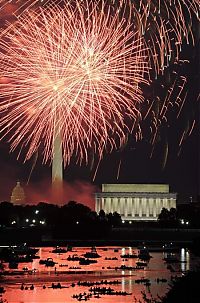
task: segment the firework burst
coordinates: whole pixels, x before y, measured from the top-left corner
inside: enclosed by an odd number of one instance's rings
[[[167,85],[164,81],[161,86],[166,92],[165,97],[154,96],[154,92],[149,100],[143,100],[142,83],[154,82],[158,78],[165,78],[165,74],[182,64],[180,54],[184,44],[195,44],[194,23],[199,22],[199,15],[200,11],[199,0],[115,0],[111,1],[69,0],[30,0],[24,1],[20,0],[10,1],[0,0],[0,13],[7,9],[8,5],[14,5],[12,14],[16,17],[9,23],[5,21],[0,33],[2,39],[0,43],[1,77],[0,92],[1,96],[0,113],[1,137],[7,136],[11,143],[11,151],[19,147],[26,150],[26,161],[39,148],[43,149],[43,158],[45,163],[53,158],[53,143],[57,137],[61,136],[64,162],[66,166],[70,161],[73,154],[78,161],[87,160],[89,150],[96,154],[101,158],[105,150],[110,151],[127,143],[127,134],[135,130],[136,140],[143,138],[139,121],[143,118],[153,117],[149,129],[151,131],[150,140],[154,146],[160,126],[168,120],[168,113],[172,107],[176,108],[178,117],[184,105],[187,94],[187,77],[178,73],[175,78],[170,76]]]
[[[0,109],[0,117],[1,137],[8,136],[11,143],[11,151],[19,146],[26,149],[26,160],[30,158],[39,148],[43,148],[43,159],[45,163],[53,158],[53,143],[58,134],[61,138],[64,164],[68,165],[73,155],[80,162],[87,161],[88,150],[92,150],[101,158],[104,151],[111,151],[115,148],[122,146],[126,138],[127,133],[132,131],[134,122],[140,114],[138,106],[143,100],[142,91],[140,87],[141,83],[148,83],[149,64],[147,60],[148,52],[140,32],[131,23],[132,12],[129,6],[115,7],[102,2],[97,4],[91,1],[75,2],[69,1],[62,10],[58,5],[45,9],[40,8],[37,12],[28,13],[18,18],[17,22],[4,35],[0,43],[1,74],[4,80],[0,85],[0,94],[1,98]]]

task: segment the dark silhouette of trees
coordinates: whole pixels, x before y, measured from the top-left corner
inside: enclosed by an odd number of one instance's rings
[[[69,201],[68,203],[62,206],[41,202],[37,205],[14,205],[8,202],[4,202],[0,203],[0,226],[2,227],[23,228],[29,229],[27,228],[51,229],[53,237],[61,238],[68,237],[83,238],[96,237],[96,238],[107,235],[113,226],[119,226],[121,223],[121,218],[119,214],[115,212],[112,214],[106,214],[102,209],[99,214],[98,214],[90,209],[90,208],[76,201]]]
[[[161,226],[166,227],[174,227],[178,226],[177,210],[174,208],[172,208],[169,210],[165,208],[162,208],[161,212],[158,217],[158,221]]]
[[[165,208],[162,209],[161,212],[158,217],[158,222],[160,226],[167,227],[191,228],[200,228],[200,219],[199,221],[200,215],[200,204],[198,203],[191,203],[189,204],[185,204],[177,205],[177,209],[173,208],[169,210]]]

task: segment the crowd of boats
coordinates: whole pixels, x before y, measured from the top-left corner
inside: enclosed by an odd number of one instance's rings
[[[49,286],[43,285],[43,289],[49,288],[56,289],[60,289],[70,287],[81,286],[88,287],[88,293],[73,294],[73,298],[79,301],[85,300],[86,301],[93,297],[98,298],[104,295],[118,295],[125,296],[131,294],[121,291],[117,291],[110,287],[110,285],[114,285],[121,284],[121,281],[117,280],[103,280],[99,281],[79,281],[67,286],[61,285],[61,282],[53,283]],[[28,247],[28,246],[24,244],[19,246],[5,247],[0,250],[0,260],[1,264],[8,263],[8,267],[10,270],[18,268],[18,264],[31,262],[35,259],[40,258],[37,254],[40,249]],[[152,257],[149,248],[144,245],[138,247],[138,252],[126,253],[119,254],[119,259],[121,258],[123,262],[132,259],[137,259],[134,266],[130,266],[123,264],[120,266],[106,266],[107,269],[124,271],[125,270],[141,270],[148,266],[149,261]],[[87,265],[97,263],[102,256],[97,252],[96,247],[93,247],[82,255],[75,254],[71,245],[64,248],[57,246],[51,250],[51,253],[60,254],[64,254],[68,252],[73,253],[68,255],[67,258],[61,259],[70,262],[78,262],[78,265]],[[163,252],[166,252],[163,260],[167,263],[168,269],[172,269],[171,263],[175,263],[180,262],[177,257],[173,252],[172,248],[163,247]],[[52,257],[45,259],[40,259],[39,264],[48,267],[54,267],[56,273],[56,266],[57,262],[54,261]],[[151,285],[151,281],[147,278],[135,279],[135,284],[143,284],[148,287]],[[75,273],[77,269],[79,272],[82,268],[79,266],[70,266],[67,264],[59,264],[60,267],[67,267],[69,274],[72,269]],[[35,286],[32,284],[26,285],[22,283],[20,288],[23,290],[34,290]],[[116,256],[106,256],[103,260],[110,261],[119,260]],[[163,278],[157,278],[155,282],[160,283],[168,282]],[[23,269],[23,273],[29,272],[28,268],[26,265]],[[4,287],[0,287],[0,294],[3,294],[5,291]],[[119,249],[115,248],[112,252],[119,252]],[[1,270],[1,274],[6,274],[6,270]],[[108,248],[103,248],[105,252]],[[101,268],[105,270],[105,267]],[[109,287],[105,286],[109,285]]]
[[[138,247],[138,253],[134,252],[132,253],[123,253],[119,256],[124,260],[122,261],[126,261],[129,259],[140,259],[136,262],[136,266],[131,269],[138,269],[145,268],[151,258],[150,251],[160,251],[167,252],[163,260],[167,263],[172,263],[185,262],[187,261],[180,261],[174,253],[178,248],[171,245],[165,245],[161,247],[154,247],[154,249],[150,247],[143,246],[145,245]],[[28,247],[25,243],[24,245],[6,247],[2,248],[0,252],[0,258],[1,262],[7,262],[9,269],[18,269],[18,263],[26,263],[33,262],[34,259],[39,259],[40,257],[36,254],[40,249]],[[97,260],[102,257],[97,252],[96,247],[92,247],[90,251],[87,252],[80,256],[76,254],[70,254],[67,258],[62,260],[79,262],[79,265],[88,265],[93,264],[98,262]],[[67,246],[67,248],[56,246],[50,253],[62,254],[73,251],[73,248],[71,246]],[[54,267],[57,263],[50,257],[46,259],[40,259],[39,262],[40,265],[44,265],[47,267]],[[130,270],[131,268],[124,265],[122,267],[107,267],[107,269],[125,269]],[[117,260],[119,259],[115,256],[113,257],[104,257],[108,261]],[[71,265],[70,269],[82,269],[78,266],[72,267]],[[68,267],[68,264],[60,264],[59,267]],[[28,271],[27,266],[23,271]],[[114,249],[114,252],[118,252],[118,249]],[[106,251],[106,248],[102,249]]]

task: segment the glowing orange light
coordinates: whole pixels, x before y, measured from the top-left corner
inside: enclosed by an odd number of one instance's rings
[[[24,147],[26,151],[25,160],[29,159],[39,147],[43,147],[43,162],[51,161],[53,157],[53,143],[58,134],[61,138],[64,164],[69,164],[72,156],[76,156],[78,162],[87,161],[88,150],[92,150],[101,158],[104,151],[110,151],[122,145],[127,138],[127,133],[131,131],[133,122],[140,114],[138,106],[143,100],[140,84],[144,83],[148,84],[149,74],[148,50],[145,45],[144,38],[138,29],[132,26],[130,17],[132,13],[131,7],[125,6],[120,8],[101,2],[86,1],[82,2],[74,1],[73,5],[68,2],[63,9],[55,5],[47,9],[40,8],[35,12],[30,12],[19,17],[17,22],[3,35],[0,44],[0,65],[3,76],[9,78],[9,86],[0,82],[0,94],[1,98],[0,109],[0,128],[1,137],[7,135],[11,144],[11,150]]]

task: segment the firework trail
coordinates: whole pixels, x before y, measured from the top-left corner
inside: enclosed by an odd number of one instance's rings
[[[27,150],[26,159],[30,159],[33,153],[40,147],[44,151],[43,156],[44,162],[52,159],[52,145],[57,133],[61,134],[65,166],[69,163],[73,154],[79,162],[83,160],[88,161],[88,150],[102,158],[104,150],[111,151],[126,144],[127,133],[134,131],[136,141],[143,137],[140,123],[141,119],[152,117],[150,141],[154,145],[158,136],[160,126],[168,120],[167,114],[174,105],[178,107],[177,116],[179,116],[184,105],[187,94],[186,90],[187,79],[179,73],[170,84],[170,88],[164,84],[163,89],[169,88],[164,98],[153,96],[152,100],[143,100],[142,83],[152,82],[164,75],[169,68],[181,64],[180,55],[184,43],[195,45],[194,23],[199,22],[200,14],[199,0],[120,0],[106,1],[100,0],[95,2],[88,0],[79,1],[73,0],[43,0],[27,1],[15,0],[10,2],[16,5],[13,13],[17,19],[12,23],[6,23],[0,34],[3,38],[0,44],[1,73],[2,73],[0,116],[1,136],[10,136],[11,151],[21,145]],[[8,1],[0,0],[0,11],[8,6]]]
[[[140,32],[145,36],[145,40],[151,53],[152,67],[154,70],[154,77],[157,77],[161,73],[163,73],[164,69],[169,66],[170,62],[173,62],[179,58],[179,54],[182,48],[183,41],[194,44],[193,28],[193,20],[195,19],[200,20],[200,9],[199,0],[129,0],[116,0],[108,1],[96,1],[106,3],[111,2],[113,7],[121,9],[125,7],[132,11],[131,17],[131,21]],[[13,0],[9,1],[5,0],[0,0],[0,11],[10,5],[14,4],[13,14],[20,16],[31,10],[41,6],[45,8],[49,6],[69,4],[69,3],[74,4],[77,0],[26,0],[28,1],[20,0]],[[83,0],[79,3],[86,3],[91,1]]]
[[[68,165],[72,157],[76,158],[77,162],[88,161],[88,150],[92,150],[101,158],[105,150],[110,152],[114,149],[123,145],[126,138],[126,133],[131,130],[133,122],[140,114],[136,106],[143,101],[142,91],[140,87],[141,82],[148,84],[149,65],[147,60],[148,54],[143,39],[138,31],[131,26],[131,11],[129,11],[128,21],[124,16],[124,10],[128,8],[114,9],[102,1],[102,5],[86,1],[86,6],[78,2],[69,3],[62,9],[55,5],[47,10],[41,8],[35,13],[29,13],[19,18],[14,27],[1,39],[0,46],[1,73],[6,81],[0,84],[1,101],[0,106],[0,126],[1,137],[8,135],[12,151],[21,145],[26,151],[26,160],[30,158],[39,148],[43,148],[43,161],[53,160],[53,143],[58,134],[61,138],[64,164]]]

